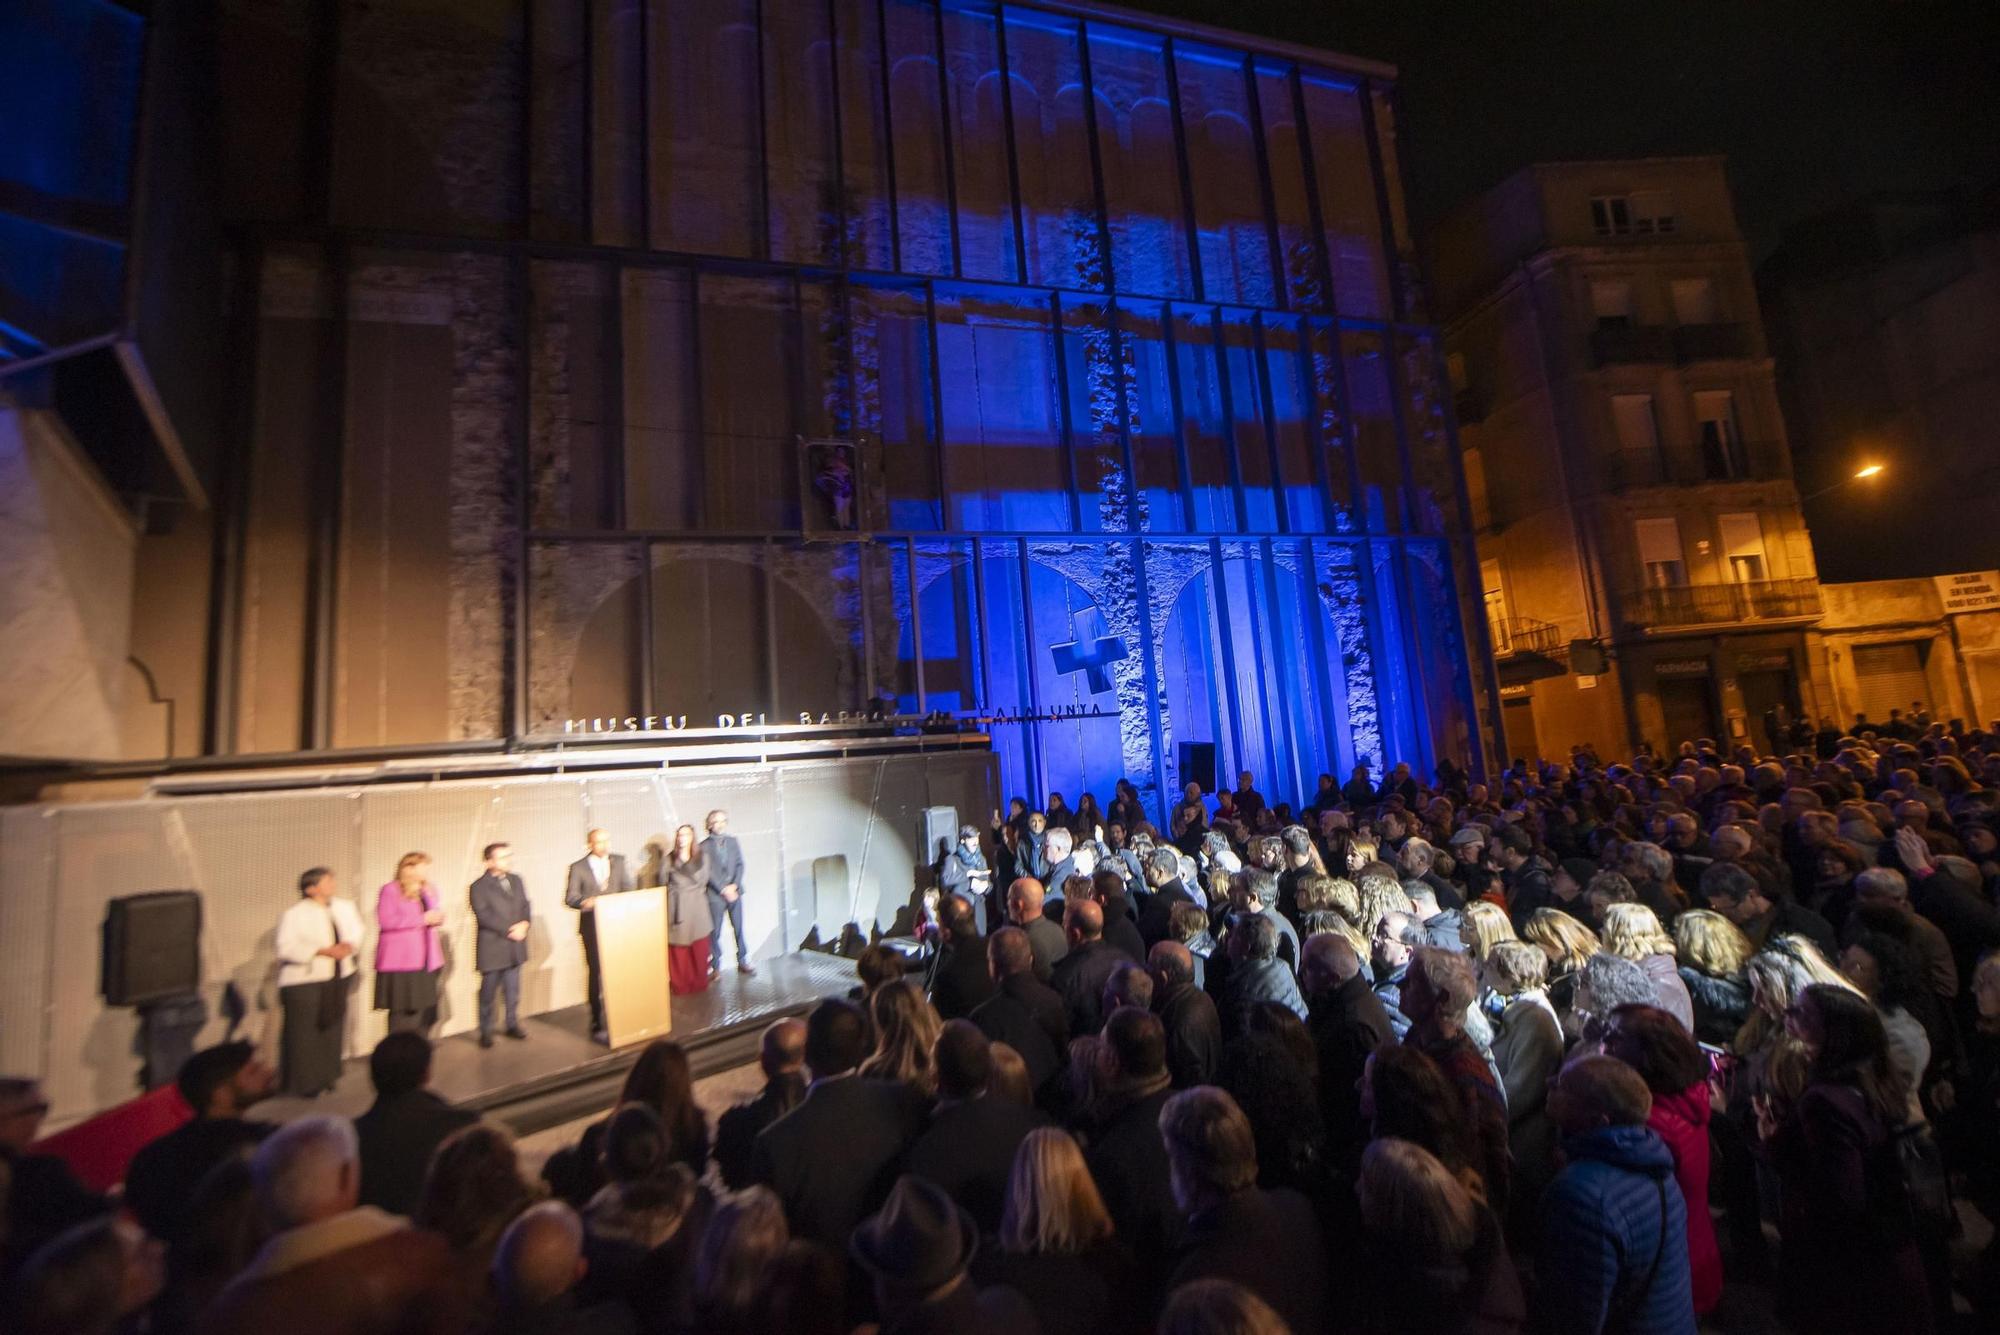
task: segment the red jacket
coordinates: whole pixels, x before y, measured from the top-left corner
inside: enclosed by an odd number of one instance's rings
[[[1711,1110],[1708,1086],[1703,1080],[1675,1094],[1655,1095],[1648,1125],[1665,1141],[1672,1154],[1676,1179],[1686,1203],[1688,1252],[1695,1312],[1702,1316],[1714,1310],[1723,1288],[1723,1272],[1711,1214],[1708,1208],[1710,1164],[1709,1122]]]

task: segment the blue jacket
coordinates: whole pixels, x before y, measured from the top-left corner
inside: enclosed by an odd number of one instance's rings
[[[1543,1196],[1539,1307],[1533,1329],[1553,1335],[1692,1335],[1696,1328],[1686,1236],[1686,1208],[1674,1175],[1673,1156],[1664,1141],[1647,1126],[1616,1126],[1563,1138],[1568,1163]]]

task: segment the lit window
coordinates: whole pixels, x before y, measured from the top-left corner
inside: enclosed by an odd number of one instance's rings
[[[1591,198],[1592,221],[1596,234],[1601,237],[1672,234],[1678,229],[1671,192],[1663,190],[1633,192],[1629,195],[1601,196]]]

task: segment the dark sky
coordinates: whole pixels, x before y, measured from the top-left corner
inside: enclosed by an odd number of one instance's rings
[[[1769,253],[1789,224],[1873,191],[1992,187],[2000,178],[2000,3],[1968,0],[1680,0],[1568,0],[1124,0],[1130,7],[1384,60],[1400,67],[1411,200],[1419,226],[1531,160],[1724,152],[1754,262]]]

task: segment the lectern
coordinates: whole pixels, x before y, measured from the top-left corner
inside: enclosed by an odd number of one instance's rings
[[[598,897],[595,907],[606,1024],[611,1046],[615,1048],[665,1035],[670,1030],[670,1005],[667,966],[667,920],[664,888],[657,887]]]

